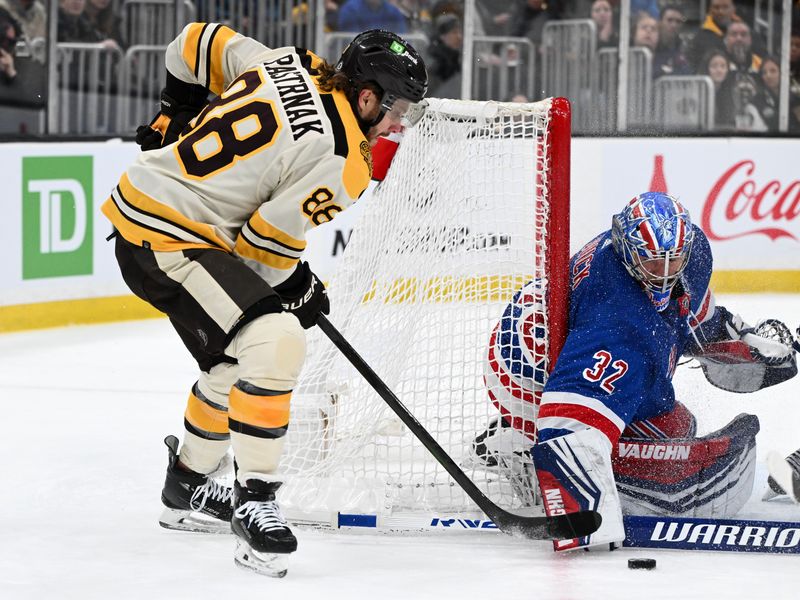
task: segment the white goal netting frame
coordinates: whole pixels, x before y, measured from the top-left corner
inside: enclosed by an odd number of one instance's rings
[[[534,503],[525,453],[532,441],[512,428],[500,428],[492,461],[476,452],[476,439],[500,413],[521,430],[532,423],[537,406],[531,397],[514,391],[521,385],[543,382],[565,336],[569,231],[569,105],[563,98],[525,104],[430,99],[430,108],[418,126],[406,132],[388,175],[369,197],[328,287],[332,306],[331,321],[431,434],[492,501],[507,509],[529,508]],[[334,526],[365,526],[394,529],[423,528],[457,518],[487,528],[479,510],[317,328],[309,332],[309,354],[292,401],[292,413],[281,470],[286,482],[280,493],[281,505],[289,520]],[[525,327],[528,348],[506,348],[500,320],[516,292],[528,283],[528,294],[515,297],[524,314],[508,314],[514,327]],[[487,368],[490,340],[506,362],[504,375]],[[521,367],[519,352],[528,352],[534,374]]]

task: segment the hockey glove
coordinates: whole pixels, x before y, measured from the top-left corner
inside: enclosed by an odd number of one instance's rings
[[[295,315],[304,329],[309,329],[315,325],[319,313],[329,314],[330,304],[326,289],[320,280],[310,269],[307,262],[299,262],[295,271],[286,282],[276,286],[275,290],[281,297],[284,310]]]
[[[188,84],[167,73],[167,86],[162,90],[160,100],[161,110],[154,118],[149,125],[143,125],[137,128],[136,141],[143,151],[160,148],[175,142],[192,119],[197,116],[207,103],[207,97],[208,91],[202,86],[194,84]]]
[[[737,314],[728,319],[725,325],[732,340],[740,340],[748,346],[753,357],[757,361],[772,366],[782,365],[794,359],[793,338],[792,333],[784,323],[776,319],[767,319],[758,323],[755,328],[743,323]]]

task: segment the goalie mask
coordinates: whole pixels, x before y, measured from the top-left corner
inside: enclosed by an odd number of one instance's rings
[[[657,310],[662,311],[668,306],[671,292],[689,261],[694,234],[689,214],[677,200],[666,194],[658,192],[647,192],[632,199],[622,211],[612,218],[612,240],[614,248],[629,274],[641,284],[650,296]]]
[[[335,68],[336,71],[345,73],[356,86],[367,83],[377,84],[382,91],[381,104],[381,111],[378,116],[369,126],[375,126],[387,113],[392,120],[408,127],[415,125],[422,117],[427,105],[423,99],[427,90],[428,78],[424,62],[419,53],[401,37],[391,32],[383,30],[370,30],[356,36],[343,52]]]

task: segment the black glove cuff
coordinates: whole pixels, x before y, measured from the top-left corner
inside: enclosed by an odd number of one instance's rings
[[[292,275],[283,282],[273,288],[282,298],[291,299],[297,298],[304,294],[309,287],[312,275],[308,263],[300,261]]]

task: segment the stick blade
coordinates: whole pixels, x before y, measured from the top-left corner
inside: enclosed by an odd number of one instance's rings
[[[535,540],[559,540],[585,537],[597,531],[603,521],[601,515],[595,511],[584,511],[575,513],[550,517],[529,517],[507,513],[500,515],[494,515],[492,519],[502,531],[518,537]]]

